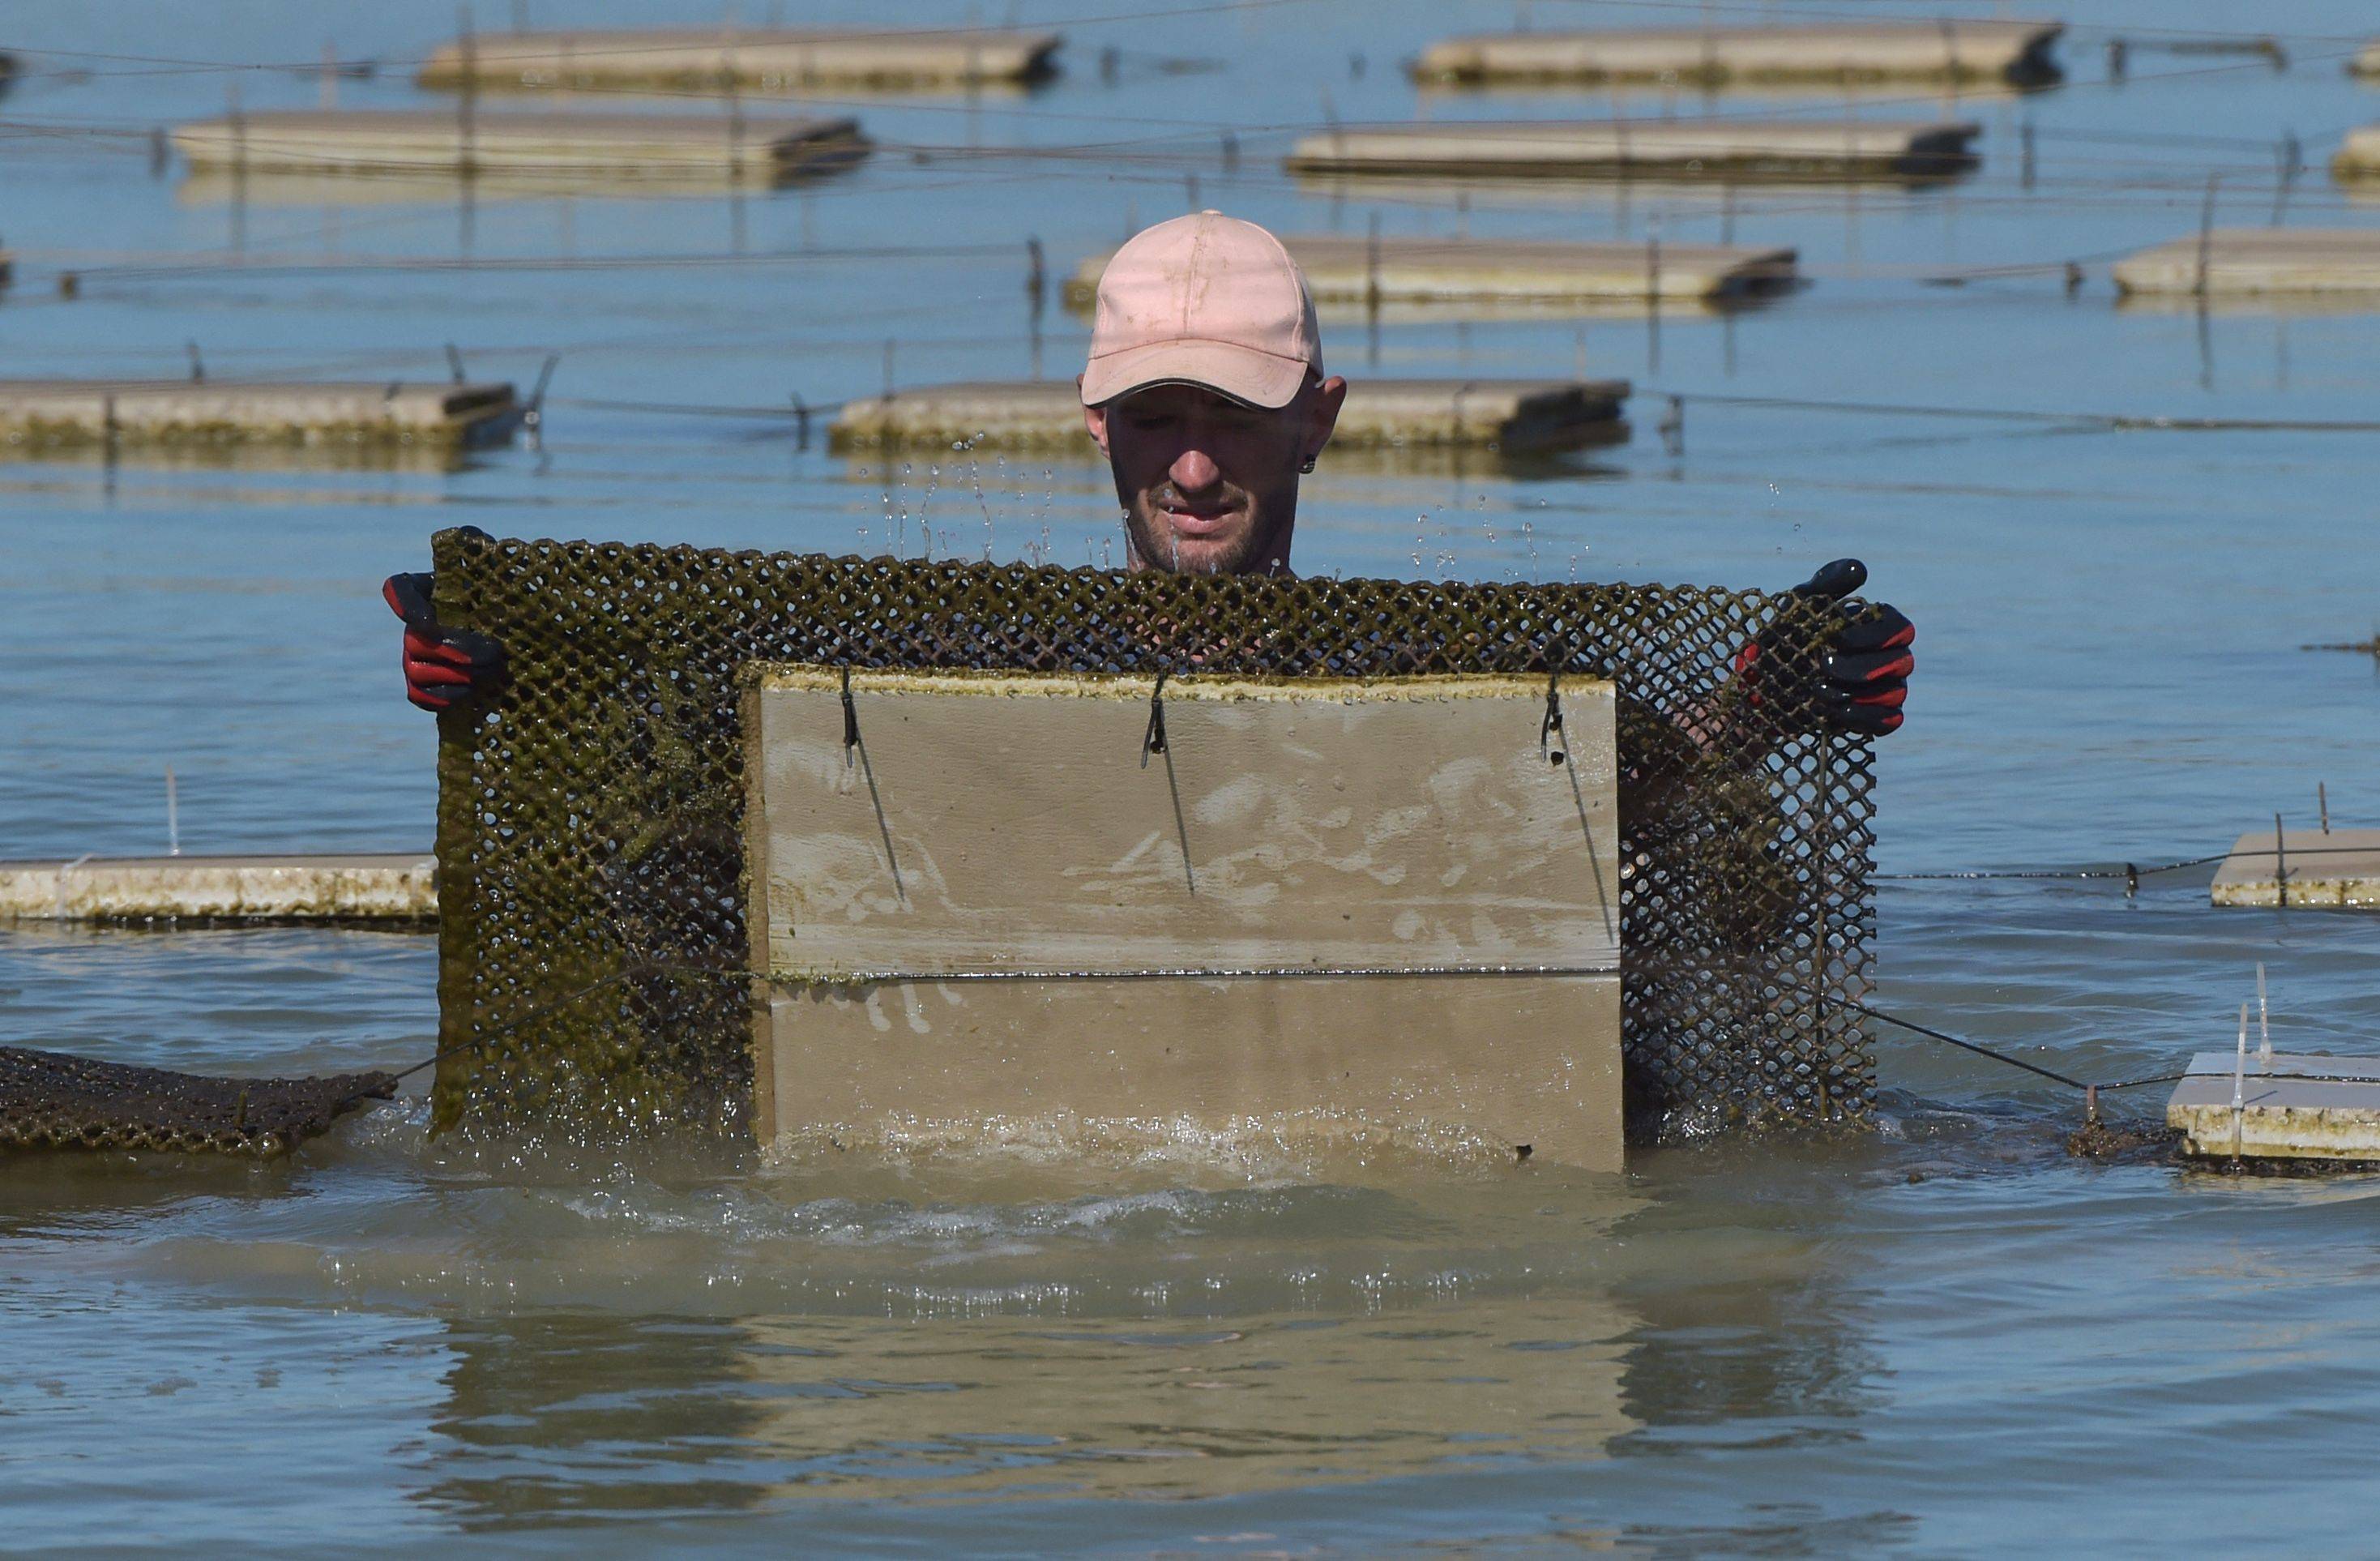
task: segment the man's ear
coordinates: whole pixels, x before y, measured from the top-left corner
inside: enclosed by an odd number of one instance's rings
[[[1103,457],[1109,457],[1108,426],[1108,415],[1106,406],[1087,406],[1083,407],[1083,416],[1086,428]],[[1075,383],[1079,393],[1081,376],[1077,376]]]
[[[1310,405],[1307,435],[1303,454],[1308,458],[1318,457],[1333,433],[1348,388],[1346,379],[1333,375],[1317,386]]]

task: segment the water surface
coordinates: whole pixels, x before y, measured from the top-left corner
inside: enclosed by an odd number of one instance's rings
[[[2266,14],[2292,64],[2136,50],[2111,82],[2105,43],[2248,26],[2233,7],[2103,2],[2070,15],[2068,85],[2030,98],[1863,94],[1852,113],[1971,116],[1984,127],[1979,174],[1933,189],[1391,189],[1297,184],[1275,171],[1288,139],[1318,121],[1609,113],[1603,94],[1415,95],[1395,66],[1450,24],[1435,6],[1313,0],[1069,23],[1064,78],[1040,94],[810,102],[861,116],[879,150],[861,168],[795,190],[672,196],[191,184],[149,166],[149,128],[222,110],[310,103],[323,32],[346,59],[416,59],[453,28],[452,7],[412,0],[333,19],[285,0],[210,6],[20,6],[0,44],[43,51],[6,100],[5,372],[182,373],[193,341],[211,374],[442,375],[452,342],[471,372],[529,381],[558,352],[546,442],[448,470],[0,463],[0,856],[159,849],[171,765],[185,849],[419,848],[431,830],[431,725],[401,703],[378,582],[451,523],[528,535],[1102,562],[1117,546],[1105,475],[1087,465],[975,455],[853,462],[796,447],[782,409],[902,383],[1075,372],[1084,323],[1024,290],[1029,237],[1053,271],[1196,201],[1291,229],[1758,240],[1797,246],[1814,286],[1743,316],[1330,323],[1332,366],[1350,373],[1608,373],[1637,382],[1634,441],[1550,474],[1332,469],[1310,480],[1296,552],[1306,571],[1785,585],[1847,554],[1922,626],[1912,722],[1880,753],[1879,865],[1898,872],[2199,857],[2273,815],[2374,822],[2373,662],[2298,649],[2380,625],[2368,432],[2122,430],[2082,418],[1930,416],[1885,407],[2325,423],[2380,421],[2373,313],[2119,308],[2106,260],[2195,229],[2213,172],[2218,221],[2368,224],[2322,162],[2380,103],[2338,68],[2368,17],[2313,0]],[[519,1548],[1252,1554],[1602,1549],[1653,1555],[2362,1547],[2372,1514],[2359,1432],[2380,1409],[2372,1180],[2254,1181],[2065,1157],[2074,1103],[2045,1082],[1887,1031],[1876,1133],[1848,1144],[1720,1143],[1643,1152],[1622,1176],[1250,1159],[785,1170],[699,1144],[621,1155],[428,1140],[418,1098],[370,1112],[283,1165],[18,1159],[0,1181],[0,1484],[16,1547],[398,1548],[471,1532]],[[2133,1077],[2220,1044],[2264,961],[2282,1045],[2367,1049],[2380,1031],[2373,923],[2355,916],[2210,910],[2204,868],[2144,882],[1895,882],[1879,890],[1878,1003],[2086,1078]],[[6,1039],[200,1070],[322,1071],[415,1062],[432,1045],[434,949],[403,935],[0,932]],[[712,18],[701,6],[537,3],[535,22]],[[1718,100],[1715,113],[1844,113],[1809,96]],[[393,62],[341,103],[422,103]],[[2281,190],[2276,149],[2294,133],[2313,168]],[[1607,6],[1586,20],[1670,19],[1676,7]],[[1688,396],[1680,441],[1658,434],[1670,393]],[[1642,92],[1627,112],[1698,111]]]

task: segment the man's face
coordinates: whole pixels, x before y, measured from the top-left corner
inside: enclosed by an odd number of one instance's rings
[[[1153,386],[1087,412],[1087,425],[1111,461],[1136,567],[1182,573],[1227,574],[1286,569],[1301,468],[1326,443],[1344,393],[1344,381],[1308,382],[1288,406],[1278,410],[1245,407],[1211,391],[1185,384]]]

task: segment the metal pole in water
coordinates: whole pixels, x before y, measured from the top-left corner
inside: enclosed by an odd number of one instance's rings
[[[2238,1038],[2238,1048],[2231,1104],[2233,1129],[2232,1159],[2236,1165],[2241,1157],[2244,1103],[2244,1070],[2245,1067],[2248,1005],[2241,1004]]]
[[[2329,831],[2326,802],[2326,783],[2318,782],[2317,794],[2321,834],[2327,835]]]
[[[170,764],[164,772],[169,844],[169,856],[179,857],[177,792],[176,775]]]
[[[2209,174],[2202,209],[2193,293],[2203,300],[2207,295],[2210,257],[2211,233],[2219,175]]]
[[[2287,908],[2285,840],[2280,814],[2277,812],[2275,816],[2276,835],[2276,877],[2277,903],[2281,908]]]
[[[2256,965],[2258,1021],[2260,1039],[2258,1056],[2261,1069],[2269,1070],[2273,1051],[2270,1039],[2265,967],[2260,962]]]
[[[477,79],[476,46],[470,9],[468,5],[458,7],[458,50],[460,64],[457,101],[458,164],[462,177],[468,183],[474,171],[475,118]]]

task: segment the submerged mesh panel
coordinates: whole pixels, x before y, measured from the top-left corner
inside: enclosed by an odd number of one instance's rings
[[[1812,734],[1777,694],[1842,611],[1797,597],[1687,588],[1220,578],[493,539],[459,530],[436,538],[437,606],[443,622],[496,635],[507,649],[511,686],[481,708],[441,715],[442,1050],[436,1118],[627,1130],[653,1121],[741,1126],[751,1089],[739,675],[761,660],[880,668],[1151,673],[1160,668],[1318,677],[1554,671],[1615,679],[1619,689],[1624,1055],[1632,1133],[1639,1138],[1748,1120],[1837,1121],[1865,1114],[1874,1080],[1864,1018],[1841,1000],[1865,994],[1872,772],[1865,740]],[[1735,652],[1765,632],[1763,697],[1730,670]]]
[[[305,1079],[242,1079],[200,1076],[19,1047],[0,1047],[0,1147],[200,1152],[273,1157],[326,1130],[335,1116],[370,1100],[393,1095],[395,1079],[381,1072]]]

